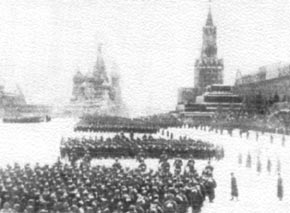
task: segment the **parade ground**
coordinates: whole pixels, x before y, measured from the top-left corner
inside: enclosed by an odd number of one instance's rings
[[[214,177],[217,183],[216,193],[216,197],[213,203],[206,201],[202,210],[203,213],[225,213],[243,212],[258,213],[267,212],[271,213],[286,212],[290,212],[290,194],[288,189],[290,189],[290,157],[289,153],[290,149],[290,137],[286,135],[285,146],[282,146],[282,136],[277,134],[273,134],[273,143],[270,142],[270,134],[266,133],[263,136],[260,132],[259,140],[256,140],[256,133],[250,131],[249,138],[244,134],[241,138],[237,129],[232,136],[228,135],[225,131],[221,134],[217,132],[184,127],[168,129],[168,131],[173,133],[174,137],[184,136],[196,139],[200,139],[223,145],[225,150],[225,158],[219,161],[211,161],[214,168]],[[68,119],[55,119],[48,123],[30,124],[8,124],[0,123],[0,147],[1,151],[0,160],[0,165],[2,168],[9,164],[13,164],[16,162],[22,165],[29,163],[33,166],[35,163],[44,164],[52,164],[58,159],[59,155],[60,141],[62,137],[76,136],[83,137],[95,136],[97,133],[73,133],[73,127],[76,120]],[[237,179],[239,194],[239,201],[230,201],[230,172],[234,172]],[[284,198],[280,202],[277,197],[277,168],[280,161],[280,164],[284,187]],[[136,160],[130,159],[119,160],[124,167],[134,167],[138,165]],[[158,165],[158,159],[148,159],[144,160],[150,169],[157,169]],[[100,159],[92,161],[92,164],[111,165],[115,159]],[[208,162],[204,160],[196,160],[196,167],[199,174]],[[246,158],[249,153],[252,159],[252,163],[251,168],[246,167]],[[258,155],[261,163],[261,172],[257,171],[256,166]],[[267,162],[269,158],[272,166],[270,172],[267,171]],[[165,137],[159,132],[153,137]],[[242,162],[239,163],[239,155]],[[171,165],[174,160],[170,160]]]

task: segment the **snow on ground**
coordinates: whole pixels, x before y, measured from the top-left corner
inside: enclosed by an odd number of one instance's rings
[[[255,133],[251,132],[248,140],[244,134],[241,139],[237,131],[234,131],[233,138],[225,133],[222,135],[218,133],[195,129],[184,128],[180,129],[173,128],[168,130],[173,133],[175,138],[179,138],[180,135],[198,139],[206,140],[214,143],[223,145],[225,150],[225,158],[220,161],[213,161],[212,164],[215,168],[214,175],[218,185],[216,189],[216,198],[213,204],[206,202],[202,210],[203,213],[239,213],[243,212],[256,213],[278,213],[290,212],[290,154],[290,137],[286,136],[286,147],[281,147],[282,135],[273,134],[274,140],[273,144],[270,143],[270,134],[265,133],[257,142],[255,139]],[[42,164],[51,163],[55,162],[59,155],[59,143],[62,137],[74,136],[83,137],[82,133],[73,133],[73,126],[75,121],[68,119],[55,119],[48,123],[30,124],[10,124],[0,123],[0,166],[3,167],[7,164],[12,164],[16,161],[22,165],[26,163],[34,164],[39,161]],[[282,167],[281,174],[284,181],[284,200],[279,202],[276,196],[277,190],[277,176],[276,167],[279,158]],[[234,172],[237,179],[240,197],[238,201],[230,201],[230,172]],[[137,166],[137,161],[124,159],[120,161],[124,166],[131,167]],[[246,168],[245,163],[246,157],[249,152],[252,157],[252,168]],[[263,168],[261,173],[256,172],[256,162],[259,154]],[[158,164],[158,159],[151,159],[146,161],[150,168],[156,168]],[[95,160],[94,163],[109,165],[113,164],[113,160]],[[196,165],[199,172],[203,169],[207,162],[205,161],[197,161]],[[266,169],[267,158],[272,160],[272,172],[269,174]],[[238,155],[241,153],[243,157],[243,165],[238,165]],[[86,137],[98,135],[91,133],[85,133]],[[162,136],[158,132],[157,137]],[[111,136],[114,134],[105,134]]]

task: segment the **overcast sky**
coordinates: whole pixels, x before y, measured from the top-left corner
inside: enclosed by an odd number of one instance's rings
[[[193,86],[193,75],[195,59],[199,57],[202,41],[202,28],[205,23],[208,11],[208,0],[49,0],[0,0],[0,77],[7,85],[11,85],[15,82],[19,84],[29,102],[34,103],[57,103],[68,102],[71,96],[72,84],[72,78],[78,66],[83,73],[91,70],[96,59],[97,43],[102,41],[109,68],[111,61],[115,61],[119,67],[122,78],[123,97],[130,109],[134,109],[133,113],[149,111],[161,111],[174,110],[177,98],[177,88]],[[260,66],[280,62],[290,62],[290,0],[237,0],[233,1],[223,0],[217,0],[212,3],[213,22],[217,27],[219,57],[224,59],[225,67],[225,83],[233,83],[237,68],[243,73],[255,72]]]

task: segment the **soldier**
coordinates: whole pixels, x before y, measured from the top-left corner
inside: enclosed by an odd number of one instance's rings
[[[174,195],[169,194],[169,196],[168,194],[165,198],[165,201],[163,205],[164,207],[164,212],[169,213],[177,213],[177,204],[174,198]]]
[[[273,138],[274,140],[272,133],[270,136],[270,142],[272,145],[273,142]]]
[[[183,164],[180,154],[177,154],[177,157],[175,161],[174,160],[174,165],[175,169],[181,169]]]
[[[246,166],[247,168],[251,168],[251,162],[252,164],[251,160],[251,156],[249,152],[247,156]]]
[[[130,133],[130,139],[133,140],[134,138],[134,132],[132,130]]]
[[[150,205],[149,209],[149,213],[164,213],[164,210],[161,204],[158,200],[159,199],[154,199],[152,203]]]
[[[20,205],[17,203],[16,202],[13,206],[13,213],[21,213]]]
[[[271,173],[271,169],[272,165],[271,161],[268,157],[267,164],[267,169],[268,173]]]
[[[161,169],[162,173],[166,173],[165,174],[169,173],[170,169],[170,165],[167,160],[161,163]]]
[[[285,144],[285,135],[283,133],[282,140],[282,145],[284,148]]]
[[[208,195],[209,201],[210,202],[212,203],[215,197],[215,189],[217,185],[216,182],[212,176],[211,174],[210,177],[206,178],[204,184],[207,197]]]
[[[238,160],[239,165],[242,165],[242,155],[243,154],[239,153]]]
[[[235,179],[234,173],[231,173],[231,200],[233,201],[235,197],[238,202],[238,190],[236,178]]]
[[[256,141],[260,140],[259,139],[259,134],[257,130],[256,132]]]
[[[34,210],[33,206],[29,205],[29,207],[28,205],[24,211],[24,213],[34,213]]]
[[[283,180],[279,172],[278,174],[277,189],[277,196],[281,202],[282,198],[283,200]]]
[[[163,151],[161,156],[160,157],[159,163],[160,163],[164,162],[168,160],[168,156],[165,151]]]
[[[261,173],[262,165],[261,164],[260,157],[258,157],[257,160],[257,167],[256,168],[258,173]]]
[[[211,165],[211,161],[208,161],[208,164],[205,168],[206,171],[210,171],[212,173],[214,169],[215,168]]]
[[[5,202],[3,205],[3,208],[0,212],[1,213],[13,213],[13,209],[10,208],[10,206],[9,202]]]
[[[189,205],[188,201],[187,197],[186,197],[184,188],[179,189],[177,190],[176,199],[176,203],[177,201],[179,211],[177,212],[182,213],[186,213],[187,211],[188,203]]]
[[[240,138],[242,138],[242,134],[243,132],[240,128],[239,133]]]
[[[197,182],[193,182],[192,181],[191,186],[187,187],[188,194],[189,200],[189,202],[191,205],[193,212],[199,212],[202,206],[202,204],[204,200],[204,196],[201,190],[200,186],[197,185]]]
[[[146,171],[147,167],[147,166],[144,161],[144,159],[142,159],[139,165],[139,167],[140,171],[144,173]]]
[[[189,172],[193,174],[194,172],[195,174],[195,162],[192,155],[190,155],[190,158],[187,163],[187,166],[189,170]]]
[[[232,138],[233,129],[231,128],[228,129],[228,133]]]
[[[145,156],[144,150],[142,148],[140,151],[136,156],[137,161],[140,163],[144,160]]]
[[[115,158],[115,161],[113,165],[113,168],[117,169],[121,169],[122,167],[118,159],[119,158]]]
[[[277,173],[280,173],[281,171],[281,163],[279,158],[277,161]]]

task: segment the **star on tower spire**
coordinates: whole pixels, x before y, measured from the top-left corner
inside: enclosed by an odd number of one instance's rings
[[[213,25],[213,21],[211,11],[211,2],[213,1],[209,0],[209,10],[207,19],[206,24],[206,26],[212,26]]]

